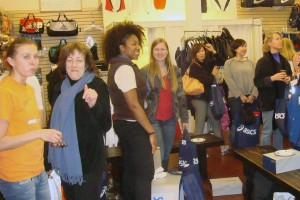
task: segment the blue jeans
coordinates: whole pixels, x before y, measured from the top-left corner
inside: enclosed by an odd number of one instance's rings
[[[262,114],[263,125],[260,144],[262,146],[267,145],[271,145],[271,136],[273,132],[273,147],[275,147],[277,149],[283,149],[283,137],[279,130],[280,129],[277,129],[273,131],[273,120],[274,110],[270,111],[263,111]]]
[[[0,189],[5,199],[6,200],[51,200],[49,187],[48,182],[48,177],[44,170],[42,173],[34,177],[24,180],[16,182],[9,182],[2,180],[0,180]]]
[[[162,161],[162,166],[166,172],[168,169],[169,155],[171,151],[173,145],[176,132],[176,119],[174,118],[167,120],[156,120],[152,125],[156,132],[156,134],[158,145],[160,148],[161,157]]]

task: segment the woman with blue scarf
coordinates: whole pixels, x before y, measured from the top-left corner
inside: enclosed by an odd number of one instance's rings
[[[107,87],[104,81],[98,77],[98,71],[93,60],[93,57],[88,47],[80,43],[73,43],[65,46],[61,49],[58,66],[59,72],[62,78],[61,82],[55,85],[53,92],[52,105],[54,105],[51,116],[50,127],[54,128],[62,132],[63,138],[66,145],[63,148],[49,145],[49,152],[48,159],[51,164],[53,169],[60,175],[65,195],[67,200],[80,200],[86,199],[93,200],[99,199],[102,179],[102,173],[104,169],[105,160],[104,143],[103,136],[111,128],[111,118],[109,96]]]

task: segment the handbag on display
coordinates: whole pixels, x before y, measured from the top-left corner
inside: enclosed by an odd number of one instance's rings
[[[242,0],[241,3],[241,7],[247,8],[258,7],[265,7],[282,6],[293,6],[295,2],[295,0]]]
[[[274,117],[276,124],[277,127],[283,136],[288,136],[288,117],[287,106],[289,89],[290,89],[289,85],[287,85],[285,89],[285,91],[284,98],[278,99],[275,100],[275,104]]]
[[[196,143],[192,142],[189,138],[188,130],[184,129],[183,134],[183,139],[180,141],[179,146],[179,166],[182,171],[182,173],[179,188],[179,192],[183,187],[183,190],[185,194],[185,199],[190,200],[205,200],[205,195],[201,176],[199,170],[199,161],[198,159]]]
[[[293,6],[295,2],[295,0],[274,0],[274,6]]]
[[[42,50],[42,44],[41,35],[40,33],[36,33],[34,34],[21,34],[17,37],[22,38],[26,38],[31,40],[35,42],[38,48],[38,50]]]
[[[294,5],[291,10],[291,13],[290,14],[288,23],[291,28],[298,28],[299,30],[300,26],[300,5],[298,4],[294,4]]]
[[[19,29],[19,33],[28,34],[32,34],[43,33],[44,31],[44,27],[43,20],[40,18],[35,17],[33,13],[29,13],[27,17],[28,18],[22,18],[20,21]]]
[[[199,95],[203,93],[204,91],[204,85],[198,80],[189,76],[190,66],[186,71],[182,78],[183,89],[186,95]],[[199,65],[198,63],[195,64]]]
[[[225,106],[224,95],[223,86],[220,85],[216,83],[216,79],[214,82],[215,83],[211,85],[211,89],[209,105],[210,106],[213,117],[217,120],[220,120],[225,113]]]
[[[47,32],[48,36],[58,37],[59,36],[73,36],[78,35],[78,26],[76,20],[72,19],[68,19],[64,13],[59,13],[57,20],[55,20],[51,19],[47,24]]]
[[[67,44],[67,41],[65,39],[61,39],[59,44],[51,47],[49,49],[48,56],[51,63],[56,64],[57,64],[59,56],[59,54],[61,47]]]

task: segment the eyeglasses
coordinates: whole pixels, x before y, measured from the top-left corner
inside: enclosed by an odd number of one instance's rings
[[[63,141],[59,143],[51,143],[51,147],[60,148],[64,148],[68,146],[68,144],[64,141]]]

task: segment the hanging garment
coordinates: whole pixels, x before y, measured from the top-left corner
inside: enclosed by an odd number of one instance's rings
[[[113,6],[111,0],[106,0],[106,2],[105,9],[109,11],[113,11]]]
[[[115,10],[114,7],[113,2],[112,4],[112,0],[106,0],[106,4],[105,9],[112,12]],[[125,2],[124,0],[120,0],[120,5],[118,10],[115,11],[118,12],[123,10],[127,8],[125,6]]]
[[[166,0],[154,0],[154,7],[157,9],[161,9],[159,10],[165,9],[166,4]]]
[[[201,12],[203,13],[207,13],[207,0],[201,0]]]

